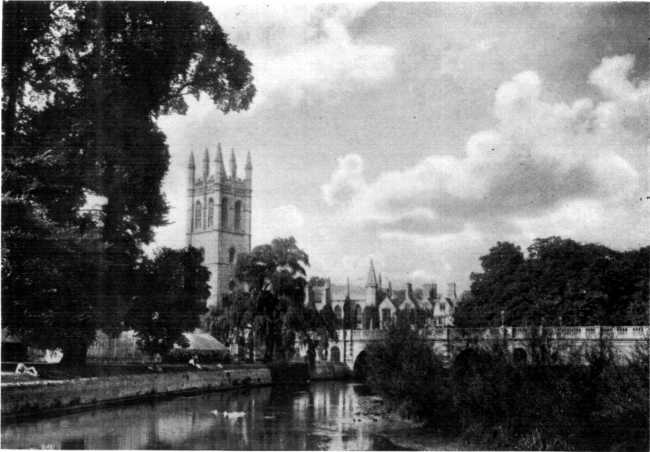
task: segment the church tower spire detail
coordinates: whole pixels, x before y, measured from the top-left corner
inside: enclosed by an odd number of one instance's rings
[[[209,162],[209,153],[207,147],[204,149],[203,164],[203,180],[204,184],[207,183],[210,171]]]
[[[247,154],[246,160],[245,171],[245,179],[249,182],[252,178],[252,169],[253,169],[250,151]]]
[[[217,180],[221,180],[225,179],[226,174],[225,173],[225,168],[223,160],[223,156],[222,152],[221,143],[218,143],[217,147],[217,151],[215,159],[216,166],[215,171]]]
[[[237,180],[237,165],[234,150],[232,147],[231,152],[230,165],[231,169],[231,173],[230,175],[233,180]]]

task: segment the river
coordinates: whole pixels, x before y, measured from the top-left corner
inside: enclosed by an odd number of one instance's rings
[[[385,428],[385,422],[373,416],[361,414],[363,405],[369,402],[378,403],[377,399],[368,395],[364,385],[347,382],[317,382],[307,386],[277,387],[265,387],[234,391],[218,392],[104,408],[36,420],[2,424],[2,448],[99,449],[205,449],[343,450],[384,450],[397,448],[380,434]]]

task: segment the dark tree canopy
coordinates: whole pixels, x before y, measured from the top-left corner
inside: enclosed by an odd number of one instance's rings
[[[3,185],[3,264],[3,324],[26,338],[34,338],[18,319],[30,318],[32,331],[40,330],[41,337],[55,338],[61,324],[51,320],[68,312],[66,332],[85,337],[81,344],[92,342],[96,325],[112,331],[123,327],[123,317],[134,301],[132,278],[142,254],[141,246],[153,240],[153,228],[165,224],[168,207],[160,186],[170,162],[165,136],[155,122],[159,114],[186,113],[185,95],[208,95],[217,107],[225,112],[247,109],[254,95],[250,64],[242,51],[234,47],[204,4],[183,2],[6,2],[3,13],[2,181]],[[79,272],[92,284],[76,286],[77,293],[68,297],[65,305],[55,301]],[[61,256],[69,252],[81,257],[66,261],[64,267],[47,255],[53,246],[62,247]],[[90,194],[104,200],[101,210],[89,213],[82,210]],[[47,280],[28,270],[41,264],[58,268]],[[51,246],[34,246],[27,252],[20,242],[49,243],[63,236],[71,239]],[[97,263],[80,268],[86,258],[86,248]],[[42,289],[38,299],[26,288],[36,286]],[[59,346],[58,341],[51,341],[50,346]]]
[[[125,322],[127,326],[134,329],[144,350],[150,353],[158,353],[163,354],[170,350],[175,342],[184,345],[183,332],[191,331],[199,325],[199,316],[206,311],[205,303],[209,295],[209,272],[203,264],[203,253],[195,248],[176,250],[164,248],[159,250],[153,259],[144,258],[136,273],[137,295]]]
[[[506,323],[510,325],[538,324],[591,325],[597,324],[630,325],[648,324],[648,293],[650,277],[650,247],[621,252],[596,244],[584,244],[568,239],[551,237],[535,240],[529,248],[527,257],[513,244],[500,242],[481,258],[483,272],[471,274],[471,291],[463,296],[455,313],[455,324],[459,326],[493,326],[500,323],[502,311]]]
[[[188,109],[183,96],[207,94],[222,111],[247,109],[255,92],[250,71],[251,65],[242,52],[228,42],[227,37],[206,6],[197,3],[99,2],[57,4],[9,2],[5,5],[3,53],[3,123],[4,151],[3,192],[9,195],[26,195],[43,205],[49,216],[58,221],[73,221],[88,192],[108,198],[103,210],[105,239],[112,242],[130,241],[149,242],[152,238],[152,227],[163,224],[167,206],[160,189],[170,159],[165,139],[154,120],[161,113],[183,113]]]

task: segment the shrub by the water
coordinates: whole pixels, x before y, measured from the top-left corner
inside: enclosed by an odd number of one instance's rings
[[[444,416],[448,413],[445,407],[451,403],[451,393],[446,372],[438,356],[432,353],[428,344],[401,319],[396,325],[390,328],[384,342],[372,345],[367,349],[368,369],[367,380],[370,386],[383,395],[388,406],[406,416],[427,419],[438,425],[452,421]]]
[[[428,346],[416,333],[403,326],[392,328],[384,342],[369,349],[368,383],[386,399],[390,407],[419,418],[438,430],[458,436],[481,447],[533,450],[605,449],[628,450],[648,450],[649,386],[647,345],[625,364],[617,363],[609,346],[602,343],[591,352],[560,358],[542,338],[534,339],[531,347],[535,350],[530,363],[514,361],[504,344],[496,344],[490,349],[470,347],[458,354],[453,363],[445,367]]]

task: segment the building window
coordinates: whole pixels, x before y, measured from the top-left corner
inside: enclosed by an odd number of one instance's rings
[[[221,204],[221,216],[220,223],[221,229],[225,229],[227,228],[228,220],[228,202],[227,198],[223,198]]]
[[[197,229],[201,228],[202,218],[201,204],[200,201],[197,201],[195,206],[195,222],[194,226],[196,230]]]
[[[342,312],[341,307],[337,305],[334,310],[335,314],[337,320],[342,320]]]
[[[386,324],[391,321],[390,320],[391,314],[390,309],[382,309],[382,321],[385,325]]]
[[[229,250],[229,263],[231,263],[232,265],[233,261],[234,263],[236,251],[234,247],[231,247]]]
[[[207,224],[208,227],[212,227],[214,222],[214,202],[212,198],[210,198],[208,202]]]
[[[236,201],[235,204],[234,224],[234,228],[236,232],[241,230],[241,205],[242,205],[241,201]]]
[[[362,324],[363,319],[362,314],[362,310],[360,306],[358,305],[357,304],[355,311],[356,328],[360,328]]]

